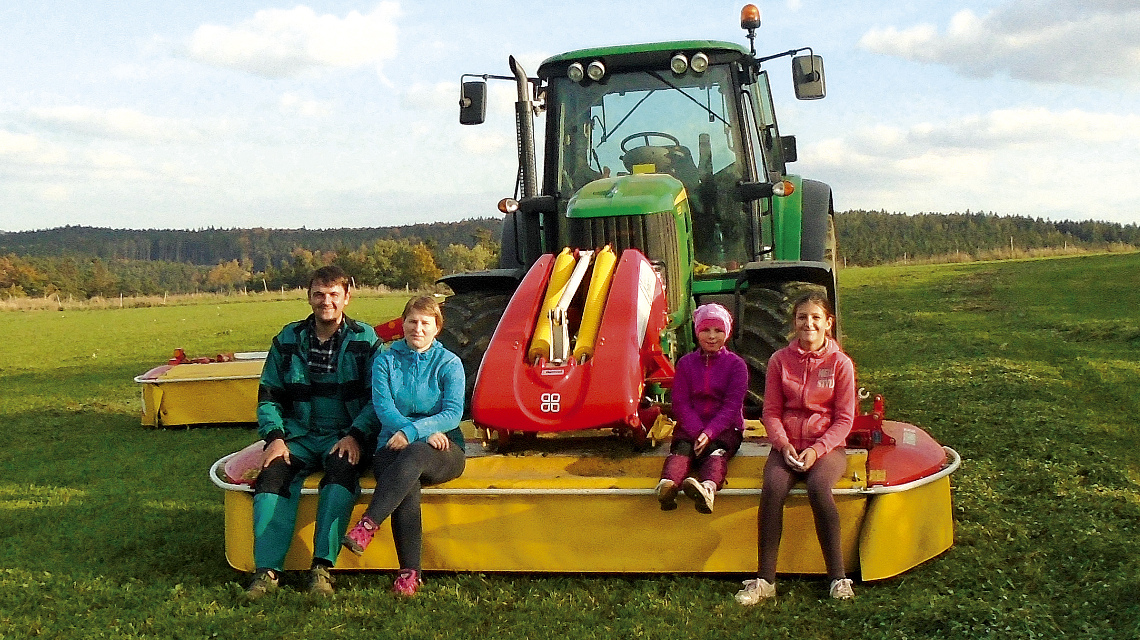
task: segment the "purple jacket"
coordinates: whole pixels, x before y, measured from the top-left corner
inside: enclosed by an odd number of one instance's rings
[[[671,396],[674,416],[677,423],[674,429],[674,439],[695,440],[702,431],[712,440],[728,430],[734,429],[742,432],[744,427],[743,404],[748,387],[748,376],[747,365],[741,357],[723,347],[719,352],[709,355],[698,350],[682,357],[677,363]]]

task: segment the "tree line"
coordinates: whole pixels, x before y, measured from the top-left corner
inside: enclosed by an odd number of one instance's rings
[[[430,286],[444,274],[492,268],[498,265],[498,220],[470,221],[378,229],[310,231],[306,230],[272,230],[132,231],[75,227],[0,235],[0,250],[8,250],[7,255],[0,254],[0,294],[11,297],[65,295],[81,298],[177,294],[182,293],[291,289],[306,286],[313,269],[334,263],[353,276],[357,286],[422,289]],[[131,257],[134,250],[146,244],[174,252],[180,260]]]
[[[1069,249],[1100,250],[1116,245],[1140,246],[1140,226],[1098,221],[1056,221],[1020,216],[999,216],[993,213],[971,212],[946,214],[930,213],[911,215],[881,211],[854,210],[840,213],[835,216],[838,253],[850,265],[866,266],[903,261],[907,259],[953,258],[965,259],[992,254],[997,251],[1011,248],[1022,251],[1040,249]]]
[[[472,247],[484,237],[498,238],[501,220],[496,218],[478,218],[454,222],[426,223],[392,227],[324,229],[220,229],[210,228],[194,230],[136,230],[70,226],[34,231],[0,233],[0,254],[27,257],[73,256],[87,258],[98,258],[104,262],[128,260],[185,263],[197,265],[212,265],[237,260],[259,271],[289,259],[295,248],[324,252],[341,250],[345,247],[370,246],[380,240],[405,240],[411,243],[422,242],[430,248],[445,247],[456,244]]]
[[[41,231],[0,233],[0,294],[14,297],[65,294],[82,298],[305,287],[310,271],[327,264],[337,264],[353,275],[358,286],[426,288],[446,274],[497,267],[501,219],[475,219],[458,222],[379,228],[311,230],[238,229],[170,230],[119,230],[71,226]],[[986,256],[1005,248],[1102,250],[1117,245],[1140,247],[1140,226],[1096,221],[1054,221],[989,213],[909,214],[856,210],[837,213],[835,220],[839,256],[849,266],[891,263],[909,259],[968,259]]]

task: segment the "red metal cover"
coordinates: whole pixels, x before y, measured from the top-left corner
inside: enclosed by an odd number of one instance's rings
[[[603,312],[593,357],[580,364],[570,362],[559,365],[527,362],[527,349],[536,324],[554,256],[545,254],[528,272],[508,305],[481,364],[472,400],[472,418],[479,427],[514,431],[547,432],[639,426],[638,409],[646,376],[660,352],[660,335],[667,320],[663,284],[646,258],[637,250],[625,250],[617,264]]]
[[[884,444],[873,447],[868,454],[868,481],[869,485],[892,486],[904,484],[933,474],[940,470],[947,460],[947,455],[943,447],[921,428],[910,424],[884,420],[882,424],[883,432],[895,440],[893,444]]]

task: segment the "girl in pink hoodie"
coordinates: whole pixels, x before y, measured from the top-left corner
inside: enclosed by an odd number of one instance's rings
[[[758,578],[744,582],[745,587],[735,596],[741,604],[752,604],[775,596],[776,563],[782,530],[783,505],[790,490],[799,479],[805,482],[829,578],[831,597],[841,599],[853,598],[852,581],[845,576],[840,537],[840,525],[838,511],[831,491],[846,469],[845,440],[852,427],[856,405],[854,365],[835,341],[833,331],[835,317],[825,295],[810,292],[798,299],[793,306],[794,337],[788,346],[776,352],[769,360],[762,420],[772,447],[765,467],[760,510],[760,562]]]

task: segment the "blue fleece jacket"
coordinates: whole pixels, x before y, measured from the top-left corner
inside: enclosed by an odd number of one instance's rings
[[[409,443],[427,439],[432,433],[443,432],[455,443],[463,446],[463,436],[458,426],[462,417],[465,388],[465,374],[460,359],[436,341],[423,353],[416,352],[401,339],[375,358],[372,379],[373,406],[381,424],[377,447],[383,447],[396,432],[403,432]]]

